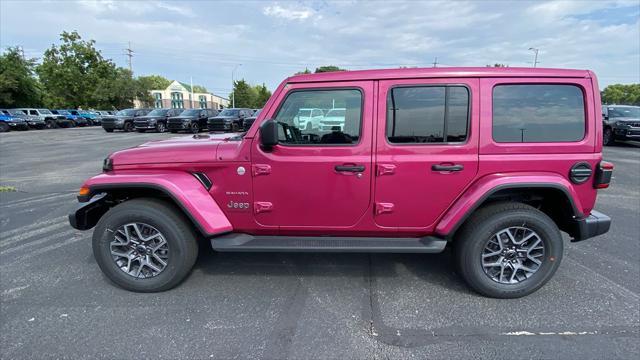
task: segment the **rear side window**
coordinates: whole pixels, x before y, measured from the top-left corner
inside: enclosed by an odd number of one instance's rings
[[[467,138],[469,111],[469,93],[467,88],[462,86],[420,86],[418,87],[401,87],[390,89],[387,101],[387,138],[390,143],[452,143],[465,142]]]
[[[497,142],[571,142],[583,140],[585,133],[585,116],[583,92],[579,87],[572,85],[496,85],[493,90],[493,139]]]

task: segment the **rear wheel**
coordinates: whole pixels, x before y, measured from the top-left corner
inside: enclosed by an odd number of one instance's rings
[[[603,144],[606,146],[614,145],[615,141],[612,129],[609,127],[605,127],[603,131]]]
[[[71,128],[77,127],[76,126],[76,122],[74,121],[70,121],[68,127]]]
[[[157,132],[162,133],[164,133],[166,130],[165,124],[162,122],[158,122],[156,126],[156,128]]]
[[[4,122],[0,122],[0,132],[8,132],[10,129],[9,125]]]
[[[131,291],[144,292],[155,292],[168,290],[179,284],[187,275],[194,265],[198,251],[195,234],[189,222],[171,205],[157,199],[133,199],[120,204],[109,210],[98,222],[93,235],[93,251],[97,262],[104,274],[117,285]]]
[[[563,241],[559,230],[553,220],[540,211],[528,205],[520,203],[496,203],[479,210],[463,227],[454,242],[454,251],[459,273],[471,288],[486,296],[498,298],[518,298],[534,292],[544,285],[553,275],[559,266],[563,253]]]
[[[200,128],[198,123],[196,122],[192,122],[190,126],[190,131],[195,134],[200,132]]]
[[[125,122],[123,126],[123,130],[126,132],[130,132],[133,131],[134,127],[133,123],[131,122]]]
[[[54,129],[58,127],[55,121],[53,120],[46,120],[45,127],[48,129]]]

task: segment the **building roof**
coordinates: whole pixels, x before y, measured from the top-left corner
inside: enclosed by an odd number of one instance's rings
[[[389,79],[410,78],[433,78],[466,77],[555,77],[588,78],[592,76],[592,72],[587,70],[536,68],[500,67],[441,67],[437,68],[409,68],[343,71],[296,75],[288,78],[287,82],[291,83],[312,82],[345,81]]]
[[[179,84],[186,88],[188,92],[191,92],[192,90],[190,85],[183,82],[177,81]]]

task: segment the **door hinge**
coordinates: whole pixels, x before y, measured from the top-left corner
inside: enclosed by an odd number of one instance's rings
[[[376,215],[384,214],[385,213],[389,213],[393,212],[394,206],[394,204],[392,203],[376,203],[375,210]]]
[[[254,202],[254,212],[257,214],[265,212],[270,212],[273,208],[273,204],[270,202]]]
[[[380,176],[387,175],[391,175],[395,173],[396,165],[390,164],[378,164],[377,167],[377,175]]]
[[[253,174],[254,176],[267,175],[271,173],[271,166],[267,164],[255,164],[252,166],[253,170]]]

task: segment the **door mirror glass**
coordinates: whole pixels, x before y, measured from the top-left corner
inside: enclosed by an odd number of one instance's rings
[[[260,128],[260,136],[261,144],[265,149],[269,149],[278,144],[278,125],[276,121],[272,119],[268,119],[262,124]]]

